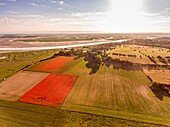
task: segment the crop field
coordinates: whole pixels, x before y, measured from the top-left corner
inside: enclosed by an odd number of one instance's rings
[[[170,56],[170,53],[168,49],[163,48],[151,47],[147,46],[131,45],[123,45],[119,46],[116,46],[115,49],[113,49],[107,52],[111,54],[110,55],[108,55],[115,59],[116,58],[123,60],[126,60],[130,62],[144,64],[153,64],[155,63],[151,62],[147,56],[153,57],[156,60],[157,64],[162,65],[164,65],[164,63],[160,62],[158,58],[156,57],[160,56],[164,58],[165,60],[167,56]],[[121,56],[117,55],[112,55],[112,53],[118,53],[128,55],[136,55],[136,57]]]
[[[156,57],[160,56],[164,58],[165,60],[167,56],[170,56],[170,53],[168,49],[156,47],[146,46],[131,45],[129,45],[130,48],[139,52],[148,56],[148,55],[152,57],[156,60],[157,64],[162,65],[164,65],[164,63],[160,62],[158,58]]]
[[[136,57],[136,58],[125,56],[120,56],[112,55],[111,58],[115,59],[119,59],[127,61],[134,63],[145,64],[153,64],[148,58],[144,56],[141,58],[139,57],[141,56]]]
[[[86,64],[90,61],[85,61],[83,57],[75,60],[74,57],[67,57],[63,56],[51,59],[50,51],[48,59],[44,61],[45,55],[40,58],[40,53],[37,57],[34,51],[33,54],[30,53],[26,54],[26,63],[24,63],[24,53],[12,55],[12,54],[0,60],[0,67],[4,67],[7,72],[12,71],[7,66],[15,68],[14,64],[21,66],[22,70],[28,70],[26,71],[21,71],[6,79],[0,83],[0,126],[5,126],[5,124],[16,126],[20,126],[18,123],[24,124],[25,123],[29,126],[54,126],[56,125],[61,126],[99,126],[102,124],[106,126],[155,126],[170,125],[170,100],[169,96],[163,96],[162,99],[158,98],[156,94],[150,89],[151,81],[147,76],[148,75],[155,82],[166,83],[170,83],[169,75],[170,71],[165,69],[159,70],[144,70],[144,71],[117,69],[115,64],[111,64],[108,66],[102,61],[95,73],[91,73],[91,68]],[[164,65],[156,58],[160,51],[163,58],[167,57],[169,54],[169,50],[163,50],[145,46],[127,45],[119,45],[114,49],[107,51],[111,57],[136,63],[147,64],[154,64],[147,56],[148,54],[155,58],[158,64]],[[112,53],[126,54],[127,56],[112,55]],[[136,55],[136,57],[129,57],[128,55]],[[30,65],[28,68],[24,68],[26,64]],[[34,57],[32,62],[31,60],[32,54]],[[36,60],[36,56],[38,60],[44,60],[41,62]],[[158,53],[152,56],[153,52]],[[99,54],[104,58],[104,55]],[[13,70],[11,74],[15,73]]]
[[[140,53],[135,51],[132,49],[127,45],[119,45],[121,46],[116,46],[115,49],[111,50],[115,53],[119,53],[131,55],[140,55]]]
[[[154,82],[165,84],[170,84],[170,70],[146,70],[145,68],[144,73],[150,77],[153,81]]]
[[[34,71],[43,72],[57,72],[58,70],[59,69],[72,60],[73,60],[73,57],[69,57],[61,56],[63,57],[59,57],[48,60],[45,61],[40,63],[37,65],[33,67],[32,66],[30,70]]]
[[[27,52],[11,53],[0,53],[0,57],[7,57],[5,58],[0,60],[0,81],[2,81],[4,79],[9,78],[7,77],[11,76],[17,72],[24,69],[25,67],[30,66],[34,64],[43,59],[45,59],[51,57],[55,52],[56,54],[57,50],[46,50],[42,51],[37,51]]]
[[[49,106],[56,106],[57,104],[61,104],[65,98],[68,94],[77,78],[77,76],[73,75],[62,75],[50,74],[43,80],[34,87],[29,91],[22,96],[22,97],[18,99],[18,101],[23,102],[29,103],[42,105]]]
[[[165,48],[156,47],[146,46],[133,45],[129,45],[130,48],[134,49],[139,50],[145,54],[150,55],[156,57],[159,55],[163,57],[169,56],[170,54],[169,50]]]
[[[135,63],[146,64],[154,64],[148,59],[149,58],[141,54],[137,51],[135,50],[131,47],[127,45],[120,45],[122,46],[118,46],[114,49],[107,52],[111,54],[108,56],[110,56],[115,59],[117,58],[123,60],[124,60]],[[134,57],[123,56],[113,55],[112,55],[112,53],[117,53],[129,55],[136,55],[135,59]]]
[[[48,75],[48,73],[31,72],[23,71],[21,72],[20,72],[10,77],[6,80],[0,83],[0,99],[10,100],[11,101],[15,101],[25,93],[33,87]]]
[[[73,73],[79,75],[79,77],[76,82],[65,101],[63,105],[63,108],[70,109],[74,108],[76,105],[76,109],[80,109],[77,107],[85,106],[89,107],[104,108],[119,111],[136,112],[140,113],[153,114],[157,114],[166,115],[170,113],[170,100],[169,98],[165,98],[166,100],[161,101],[157,98],[154,96],[149,87],[151,83],[150,81],[145,74],[141,71],[135,71],[117,70],[111,69],[114,67],[110,67],[102,66],[98,72],[92,75],[89,75],[90,69],[87,69],[85,65],[87,63],[82,60],[82,61],[78,63],[75,67],[71,68],[64,73],[69,74]]]

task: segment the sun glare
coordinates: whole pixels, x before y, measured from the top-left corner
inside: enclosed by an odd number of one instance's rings
[[[144,17],[142,15],[142,0],[110,0],[109,14],[108,15],[104,20],[104,24],[105,24],[104,28],[106,31],[113,32],[138,32],[143,30],[144,21]]]

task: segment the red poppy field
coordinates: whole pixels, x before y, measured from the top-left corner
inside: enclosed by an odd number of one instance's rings
[[[77,78],[77,76],[75,75],[61,75],[51,74],[49,75],[34,87],[22,96],[22,97],[18,99],[18,101],[23,102],[34,104],[37,104],[47,106],[53,106],[53,107],[57,106],[57,105],[62,103],[70,91]]]
[[[74,57],[69,57],[61,56],[63,57],[59,57],[45,61],[37,65],[31,69],[32,71],[47,72],[55,72],[59,70],[57,69],[59,69],[72,60],[73,60]]]

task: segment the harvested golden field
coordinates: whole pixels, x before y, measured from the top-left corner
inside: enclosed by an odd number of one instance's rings
[[[139,57],[141,56],[139,56],[135,58],[130,57],[126,56],[118,56],[112,55],[111,58],[115,59],[119,59],[127,61],[134,63],[145,64],[153,64],[148,58],[144,56],[141,58]]]
[[[170,84],[170,70],[149,70],[145,69],[143,70],[145,74],[149,76],[152,80],[154,82],[165,84]]]
[[[123,46],[118,46],[114,49],[107,52],[108,53],[110,54],[108,55],[114,59],[118,59],[128,61],[133,63],[148,64],[153,64],[145,55],[139,54],[141,53],[136,50],[130,47],[130,45],[121,45]],[[112,54],[114,53],[123,54],[127,56],[113,55]],[[126,55],[136,55],[136,57],[129,57]]]
[[[134,49],[139,50],[145,54],[146,54],[156,57],[159,55],[163,57],[170,56],[170,54],[169,49],[157,47],[146,46],[134,45],[129,45],[130,48]]]
[[[161,62],[157,57],[160,56],[166,60],[167,64],[168,64],[166,57],[170,56],[170,54],[169,49],[157,47],[145,46],[133,45],[129,45],[130,48],[139,52],[140,54],[144,54],[144,55],[152,57],[156,60],[157,64],[162,65],[163,65],[165,64]]]
[[[85,64],[87,63],[82,60],[75,66],[69,69],[64,73],[68,74],[72,74],[73,73],[79,75],[79,76],[76,82],[65,101],[63,105],[64,108],[72,110],[76,110],[76,109],[81,111],[81,108],[77,108],[80,106],[93,107],[100,108],[104,108],[119,111],[135,112],[139,113],[156,114],[169,114],[170,105],[165,105],[164,100],[162,101],[155,97],[149,87],[151,83],[145,74],[141,71],[133,71],[119,70],[113,69],[113,66],[108,67],[104,66],[101,66],[97,73],[91,75],[89,74],[90,70],[86,68]],[[170,99],[167,98],[166,102],[170,102]]]
[[[165,65],[165,63],[161,62],[158,58],[158,56],[161,56],[169,65],[168,60],[166,57],[170,56],[170,53],[168,49],[155,47],[146,46],[132,45],[120,45],[122,46],[117,46],[113,48],[114,49],[107,51],[109,52],[106,52],[110,54],[108,55],[114,59],[118,59],[128,61],[133,63],[146,64],[155,64],[147,57],[149,56],[155,60],[158,65]],[[127,55],[135,55],[135,57],[130,57]],[[121,55],[113,55],[113,53],[116,53]],[[127,56],[122,56],[122,55],[126,55]]]
[[[43,79],[49,74],[47,73],[33,72],[23,71],[21,72],[20,72],[10,77],[6,80],[1,82],[0,85],[0,99],[6,100],[15,101],[18,99],[24,94],[32,88]]]

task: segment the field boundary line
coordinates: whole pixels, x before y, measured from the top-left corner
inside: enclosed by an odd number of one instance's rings
[[[104,111],[99,111],[98,112],[94,111],[91,110],[93,109],[89,109],[89,110],[87,109],[91,106],[83,106],[86,107],[82,110],[75,107],[71,109],[67,108],[67,106],[65,106],[61,108],[61,109],[73,112],[76,112],[86,114],[94,115],[98,116],[102,116],[110,118],[116,118],[122,120],[128,120],[134,122],[148,123],[149,124],[162,126],[166,127],[170,127],[169,125],[161,123],[155,123],[153,120],[153,122],[141,120],[139,119],[142,119],[137,116],[133,117],[135,113],[137,115],[138,115],[142,114],[140,115],[150,116],[154,116],[156,115],[146,114],[146,115],[141,113],[125,112],[130,114],[124,114],[125,117],[119,117],[119,115],[123,115],[120,113],[124,111],[113,110],[109,110],[111,109],[108,110],[115,112],[115,114],[109,114],[109,112],[107,113],[102,113],[105,111],[103,109],[104,108],[100,108],[96,107],[99,109],[101,109]],[[161,116],[156,116],[159,117]],[[116,117],[115,115],[116,113]]]

